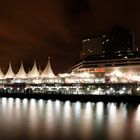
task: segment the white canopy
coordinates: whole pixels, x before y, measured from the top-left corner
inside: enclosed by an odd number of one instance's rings
[[[24,68],[23,63],[22,61],[21,64],[21,65],[19,70],[15,77],[18,78],[22,79],[27,78],[27,75]]]
[[[40,75],[41,75],[42,71],[40,67],[39,68],[38,70]]]
[[[0,78],[1,80],[4,76],[4,73],[2,71],[0,67]]]
[[[12,69],[11,63],[9,61],[9,67],[7,72],[5,76],[3,77],[6,78],[14,78],[15,75]]]
[[[42,78],[54,78],[55,76],[52,70],[50,63],[50,58],[48,58],[48,63],[45,68],[41,75]]]
[[[28,77],[31,78],[38,78],[40,76],[39,72],[37,68],[36,61],[34,61],[34,64],[31,71],[28,73]]]

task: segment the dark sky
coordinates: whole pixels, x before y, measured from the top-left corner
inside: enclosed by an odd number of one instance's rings
[[[15,72],[16,72],[22,59],[26,68],[32,64],[34,59],[36,59],[38,64],[43,69],[47,61],[47,57],[51,55],[52,66],[55,73],[63,72],[78,61],[81,48],[81,40],[87,36],[93,35],[102,32],[107,32],[115,25],[121,25],[129,29],[135,33],[135,44],[140,47],[140,36],[139,38],[140,30],[140,7],[139,9],[140,4],[139,0],[78,0],[13,0],[1,0],[0,5],[0,66],[6,70],[8,65],[8,62],[11,61]]]

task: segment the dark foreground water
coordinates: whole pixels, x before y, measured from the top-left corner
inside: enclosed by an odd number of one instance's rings
[[[140,105],[121,104],[111,103],[107,103],[105,104],[101,102],[95,103],[88,102],[86,103],[82,103],[78,102],[72,103],[69,101],[64,102],[47,100],[23,99],[24,100],[19,99],[7,98],[0,98],[0,140],[13,140],[15,139],[20,140],[37,139],[41,140],[60,139],[77,139],[75,140],[81,139],[86,140],[91,139],[123,140],[136,140],[134,139],[140,140]]]

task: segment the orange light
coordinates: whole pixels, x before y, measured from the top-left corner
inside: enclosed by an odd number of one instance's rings
[[[100,68],[100,72],[105,72],[105,68]]]
[[[98,72],[105,72],[105,68],[97,68],[93,71]]]
[[[99,72],[99,68],[97,68],[96,67],[95,72]]]

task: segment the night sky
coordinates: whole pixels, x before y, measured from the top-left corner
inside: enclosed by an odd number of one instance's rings
[[[20,61],[23,60],[26,69],[32,66],[34,58],[43,70],[47,61],[48,56],[51,56],[52,67],[55,73],[61,72],[65,72],[68,68],[74,64],[79,61],[79,59],[81,48],[81,43],[82,39],[102,32],[106,33],[115,25],[121,25],[127,28],[134,32],[135,36],[135,45],[140,46],[140,15],[140,2],[137,0],[77,0],[18,0],[1,0],[0,5],[0,65],[2,69],[7,70],[8,64],[10,60],[16,73],[20,65]]]

